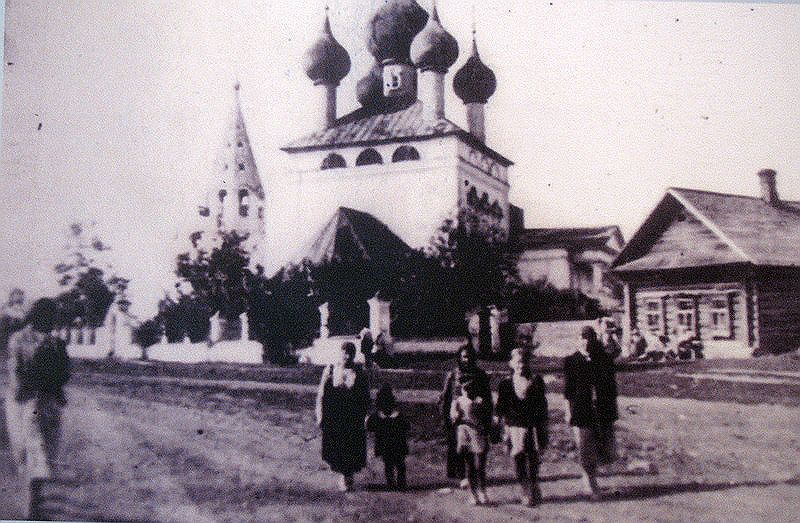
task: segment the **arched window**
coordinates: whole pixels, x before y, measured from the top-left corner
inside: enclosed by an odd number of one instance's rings
[[[239,190],[239,212],[240,216],[244,217],[248,217],[248,211],[249,195],[248,190],[243,188]]]
[[[367,148],[360,153],[357,158],[355,162],[356,166],[368,165],[377,164],[382,164],[383,160],[379,152],[372,148]]]
[[[218,196],[220,202],[223,202],[225,198],[227,195],[227,191],[223,189],[219,191]]]
[[[320,169],[322,170],[340,168],[346,168],[346,162],[344,158],[340,155],[335,153],[330,153],[322,162]]]
[[[416,148],[409,146],[399,146],[394,152],[392,156],[392,162],[410,161],[419,160],[420,156]]]

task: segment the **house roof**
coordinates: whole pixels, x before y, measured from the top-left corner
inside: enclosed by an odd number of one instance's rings
[[[669,214],[669,209],[681,208],[702,223],[717,240],[715,248],[706,252],[699,248],[681,255],[680,267],[693,267],[745,263],[761,266],[784,267],[800,267],[800,202],[781,201],[774,205],[767,203],[761,198],[680,188],[671,188],[636,233],[614,262],[615,270],[620,272],[666,268],[662,260],[654,260],[647,250],[669,224],[665,216]]]
[[[616,224],[607,226],[591,227],[557,228],[536,228],[524,229],[518,233],[516,243],[519,250],[533,249],[562,248],[570,249],[577,248],[606,248],[610,240],[616,236],[621,244],[625,243],[619,228]]]
[[[514,163],[492,149],[469,133],[444,117],[434,121],[426,121],[422,115],[422,102],[385,99],[377,108],[360,108],[338,119],[333,126],[307,134],[290,142],[280,149],[289,152],[298,152],[330,149],[347,146],[366,146],[387,143],[415,141],[448,136],[458,136],[461,140],[486,154],[506,167]]]
[[[296,258],[297,263],[307,260],[314,265],[337,259],[388,260],[395,260],[411,251],[410,247],[384,224],[370,214],[345,207],[339,207],[317,236],[306,246]]]

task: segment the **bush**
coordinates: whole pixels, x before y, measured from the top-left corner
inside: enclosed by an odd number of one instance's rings
[[[133,341],[143,349],[153,345],[159,342],[162,334],[162,327],[159,321],[155,318],[147,320],[133,330]]]

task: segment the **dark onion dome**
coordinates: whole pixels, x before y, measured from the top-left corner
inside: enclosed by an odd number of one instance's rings
[[[444,74],[454,64],[458,57],[459,49],[456,39],[444,29],[440,22],[435,2],[434,2],[431,14],[425,27],[413,40],[410,49],[410,56],[415,66],[423,71],[431,70]]]
[[[351,60],[345,48],[339,44],[332,34],[329,19],[326,11],[323,29],[319,37],[305,54],[303,61],[305,73],[315,84],[338,85],[343,78],[348,74],[351,66]]]
[[[486,103],[496,90],[496,77],[492,70],[482,62],[479,55],[474,37],[473,38],[473,44],[472,55],[456,73],[453,79],[453,85],[454,91],[458,97],[462,99],[465,104],[474,103]]]
[[[379,63],[390,61],[401,63],[406,63],[410,62],[409,50],[412,40],[425,27],[428,17],[427,12],[414,0],[386,0],[384,4],[377,10],[370,21],[367,45],[370,52]]]
[[[377,61],[365,76],[357,82],[356,89],[356,94],[358,102],[364,107],[372,107],[378,105],[384,98],[383,90],[382,67]]]

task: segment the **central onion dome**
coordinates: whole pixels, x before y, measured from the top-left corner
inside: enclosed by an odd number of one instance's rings
[[[485,104],[494,93],[497,85],[495,74],[489,67],[484,64],[480,58],[475,40],[473,35],[473,43],[472,54],[462,67],[455,74],[453,80],[453,85],[454,91],[458,97],[462,99],[465,104],[474,103],[478,103]]]
[[[358,102],[364,107],[373,107],[377,105],[384,99],[382,73],[382,66],[376,62],[365,76],[358,81],[356,85],[356,94]]]
[[[334,37],[331,31],[330,23],[327,12],[321,34],[304,55],[303,62],[305,72],[315,85],[338,85],[343,78],[349,73],[351,62],[349,55],[345,49]]]
[[[387,0],[375,13],[369,23],[368,49],[379,63],[389,62],[406,63],[410,61],[409,51],[413,38],[425,27],[428,17],[427,12],[414,0]]]
[[[410,56],[415,66],[422,71],[433,71],[444,74],[454,64],[458,57],[459,48],[456,39],[443,28],[439,19],[435,1],[434,2],[431,14],[425,27],[414,39],[410,48]]]

